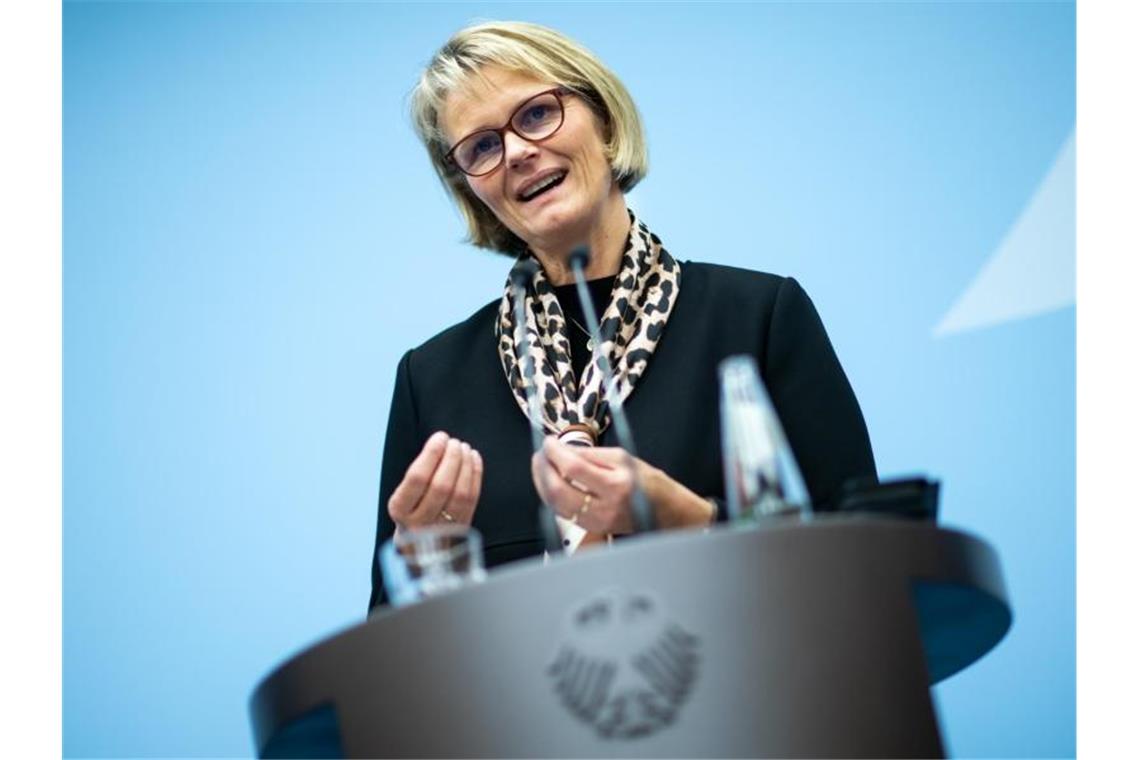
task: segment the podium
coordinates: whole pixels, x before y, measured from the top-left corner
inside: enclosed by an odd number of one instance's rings
[[[876,517],[825,515],[806,521],[783,517],[752,527],[719,526],[709,530],[649,534],[544,565],[541,559],[499,567],[486,582],[400,609],[388,609],[287,659],[258,685],[249,703],[256,749],[259,757],[935,757],[944,754],[929,686],[972,664],[997,644],[1011,625],[1011,616],[997,555],[977,537],[928,523]]]

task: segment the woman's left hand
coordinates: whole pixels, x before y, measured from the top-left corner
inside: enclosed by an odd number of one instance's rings
[[[635,482],[629,463],[632,459],[639,483],[653,509],[658,527],[664,528],[707,526],[715,515],[712,504],[660,470],[616,447],[578,447],[560,443],[554,436],[547,436],[541,452],[532,456],[532,478],[542,499],[564,518],[573,520],[592,534],[624,534],[633,532],[631,503]]]

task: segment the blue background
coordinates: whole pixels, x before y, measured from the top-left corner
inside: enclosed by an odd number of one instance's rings
[[[943,479],[943,521],[979,533],[1000,549],[1015,610],[1014,629],[990,656],[935,689],[949,751],[958,756],[1071,756],[1075,754],[1074,452],[1074,307],[937,337],[933,329],[998,249],[1074,129],[1074,9],[1070,3],[867,4],[118,4],[66,3],[64,15],[64,351],[64,752],[77,756],[249,756],[247,700],[253,685],[284,657],[363,616],[368,594],[380,453],[396,363],[401,353],[498,296],[509,261],[462,245],[463,227],[411,132],[405,98],[424,62],[453,31],[476,18],[517,18],[551,24],[595,50],[627,83],[647,123],[652,169],[629,201],[677,256],[795,275],[814,299],[863,406],[882,475],[924,472]]]

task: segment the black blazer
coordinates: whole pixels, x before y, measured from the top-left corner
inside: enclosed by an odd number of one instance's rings
[[[831,507],[841,485],[850,477],[875,476],[875,466],[866,426],[859,405],[810,299],[794,279],[718,265],[683,262],[679,297],[649,365],[625,404],[639,456],[700,495],[724,499],[718,407],[718,362],[732,354],[754,355],[817,510]],[[375,553],[395,529],[386,509],[388,500],[428,437],[438,429],[469,443],[484,456],[484,482],[472,524],[482,533],[487,567],[543,553],[538,517],[539,498],[530,477],[531,440],[528,423],[509,388],[498,356],[494,331],[499,299],[402,356],[398,368],[383,454],[376,542],[372,559],[372,591],[369,608],[388,602]],[[598,445],[616,446],[611,425]]]

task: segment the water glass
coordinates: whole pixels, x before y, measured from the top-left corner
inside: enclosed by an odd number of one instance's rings
[[[461,525],[439,525],[401,531],[382,546],[378,557],[390,602],[394,606],[404,606],[485,580],[481,535],[473,528]]]
[[[727,358],[719,365],[721,426],[726,499],[730,518],[736,521],[796,512],[807,515],[810,509],[809,495],[775,410],[752,357],[741,355]]]

